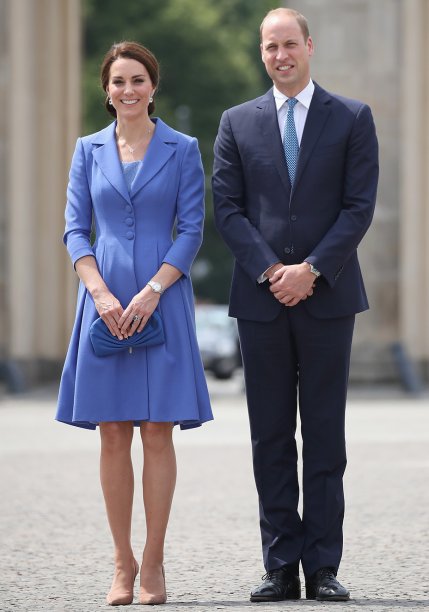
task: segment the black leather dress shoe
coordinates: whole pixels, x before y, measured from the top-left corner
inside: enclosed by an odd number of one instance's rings
[[[301,598],[301,585],[299,576],[294,574],[290,568],[280,568],[268,572],[263,578],[263,583],[251,592],[250,602],[264,602],[290,600],[296,600]]]
[[[321,601],[348,601],[350,598],[350,594],[348,590],[340,584],[336,577],[336,573],[334,569],[329,567],[325,567],[320,569],[309,578],[306,579],[306,598],[309,599]]]

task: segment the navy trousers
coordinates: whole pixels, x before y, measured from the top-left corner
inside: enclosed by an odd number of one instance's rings
[[[342,554],[343,539],[342,530],[344,510],[343,476],[346,465],[345,412],[351,346],[355,316],[332,319],[318,319],[311,316],[302,301],[297,306],[284,308],[276,319],[270,322],[239,320],[238,324],[243,360],[252,444],[254,474],[259,498],[260,520],[264,564],[267,571],[288,565],[297,570],[301,561],[305,576],[310,576],[321,567],[330,566],[338,569]],[[299,406],[301,424],[303,473],[302,478],[302,517],[298,511],[299,495],[296,435],[297,411]]]

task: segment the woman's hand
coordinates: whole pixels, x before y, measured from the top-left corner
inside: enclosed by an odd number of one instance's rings
[[[125,337],[131,337],[136,331],[141,332],[159,303],[160,295],[152,291],[151,287],[145,286],[131,301],[127,307],[123,312],[119,320],[118,325],[121,334]]]
[[[122,341],[123,335],[120,330],[118,323],[123,312],[123,307],[114,295],[109,292],[103,292],[95,297],[93,296],[95,306],[98,313],[105,323],[111,333]]]
[[[98,313],[112,334],[122,340],[123,336],[120,331],[118,326],[118,322],[123,312],[123,308],[120,302],[111,292],[100,274],[96,260],[94,256],[88,255],[77,260],[75,264],[75,269],[93,300]]]

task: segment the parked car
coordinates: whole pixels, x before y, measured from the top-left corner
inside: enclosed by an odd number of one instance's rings
[[[217,379],[230,379],[237,368],[241,367],[241,356],[239,344],[237,325],[235,319],[228,317],[228,307],[225,305],[203,304],[196,304],[196,327],[197,337],[203,363],[205,369],[212,372]]]

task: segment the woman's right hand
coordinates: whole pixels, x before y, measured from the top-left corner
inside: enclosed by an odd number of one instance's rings
[[[121,333],[118,326],[118,322],[123,312],[122,306],[117,298],[113,295],[104,281],[98,269],[98,265],[94,256],[88,255],[77,260],[75,264],[75,269],[93,300],[98,313],[112,334],[122,340],[124,336]]]
[[[118,299],[110,292],[104,292],[99,295],[93,297],[95,306],[98,313],[112,334],[122,340],[124,336],[119,330],[118,323],[124,310]]]

